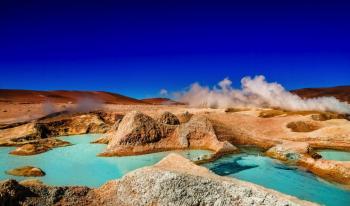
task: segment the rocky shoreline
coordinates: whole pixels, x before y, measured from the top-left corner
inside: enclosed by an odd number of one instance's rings
[[[317,204],[302,200],[250,183],[245,182],[232,178],[223,177],[213,174],[207,169],[196,165],[189,160],[175,154],[170,154],[160,162],[153,166],[139,169],[129,173],[119,180],[112,180],[99,188],[95,189],[84,187],[52,187],[35,183],[28,183],[22,184],[12,180],[5,181],[0,183],[0,202],[6,205],[111,205],[205,205],[272,205],[309,206]]]

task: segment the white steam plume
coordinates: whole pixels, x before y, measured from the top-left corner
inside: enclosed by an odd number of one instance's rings
[[[218,83],[218,87],[210,88],[196,83],[192,84],[189,90],[184,92],[178,93],[177,96],[179,101],[187,103],[191,106],[198,107],[223,108],[230,107],[276,107],[288,110],[301,110],[330,111],[350,114],[350,104],[340,101],[333,97],[323,97],[308,99],[303,99],[300,97],[285,90],[283,86],[277,83],[267,83],[264,76],[255,76],[254,78],[248,77],[242,78],[241,83],[242,89],[235,89],[231,86],[232,82],[227,78]]]
[[[97,99],[91,98],[85,97],[87,98],[83,98],[79,99],[78,100],[75,106],[69,109],[70,112],[89,112],[97,110],[102,108],[103,103],[102,101]]]

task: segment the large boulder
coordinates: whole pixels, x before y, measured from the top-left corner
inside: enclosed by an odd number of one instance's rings
[[[169,112],[164,112],[164,114],[163,112],[158,120],[158,122],[165,124],[172,125],[179,125],[180,123],[180,122],[176,115],[173,114]]]
[[[19,203],[23,201],[27,196],[32,196],[32,192],[27,188],[19,184],[17,181],[13,180],[8,180],[4,181],[1,181],[0,184],[0,205],[19,205]]]
[[[104,156],[123,155],[127,155],[138,154],[161,151],[171,149],[180,149],[176,142],[172,140],[171,135],[176,128],[176,126],[159,123],[155,120],[147,115],[137,111],[132,111],[125,115],[119,125],[118,129],[110,134],[106,134],[107,137],[111,138],[108,144],[106,151],[100,155]]]
[[[219,176],[212,173],[207,169],[196,165],[188,159],[175,154],[171,154],[156,165],[131,172],[119,180],[115,180],[108,183],[95,191],[96,199],[96,204],[105,205],[133,205],[137,206],[146,205],[169,205],[173,206],[178,205],[237,205],[241,206],[270,205],[287,205],[291,206],[302,205],[317,205],[306,201],[303,201],[293,197],[246,182],[241,181],[233,178]]]
[[[145,114],[134,111],[126,115],[121,122],[117,131],[111,134],[111,140],[108,144],[106,151],[100,155],[104,156],[125,155],[139,154],[176,149],[208,149],[216,152],[223,153],[232,152],[238,149],[228,142],[222,142],[218,141],[213,128],[209,120],[202,116],[195,116],[188,122],[179,126],[160,123]]]
[[[218,152],[230,152],[237,151],[237,148],[228,142],[220,142],[217,138],[215,131],[210,121],[204,116],[199,115],[195,115],[186,123],[181,125],[178,129],[178,135],[180,143],[183,145],[190,148],[209,149]]]
[[[136,111],[133,111],[125,115],[125,116],[119,125],[118,129],[112,139],[111,144],[109,144],[107,149],[111,147],[116,144],[121,145],[141,145],[158,141],[162,138],[162,132],[158,124],[155,120],[148,116],[140,112]]]

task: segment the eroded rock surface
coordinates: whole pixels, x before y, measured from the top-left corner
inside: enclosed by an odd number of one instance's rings
[[[45,143],[38,140],[52,137],[90,133],[103,133],[107,132],[111,127],[103,121],[98,115],[93,113],[85,114],[80,114],[60,113],[55,115],[49,116],[30,122],[12,126],[5,127],[5,129],[0,129],[0,146],[17,146],[30,143],[37,144]]]
[[[179,125],[180,126],[160,123],[148,116],[140,112],[134,111],[127,114],[120,123],[118,130],[111,134],[111,140],[108,145],[106,150],[102,155],[110,156],[115,155],[125,155],[138,154],[175,149],[187,149],[191,148],[202,149],[207,149],[222,153],[235,151],[238,149],[227,142],[222,142],[218,141],[213,128],[209,120],[202,116],[193,116],[189,122]]]
[[[172,125],[179,125],[180,123],[180,122],[176,115],[173,114],[169,112],[164,112],[164,114],[163,112],[158,120],[158,122],[165,124]]]
[[[35,141],[32,143],[25,144],[16,148],[16,149],[10,152],[10,154],[17,155],[33,155],[42,153],[57,147],[62,147],[71,145],[71,143],[69,142],[53,138],[46,138],[48,139],[43,139],[36,141]]]
[[[7,174],[17,176],[24,176],[29,177],[29,176],[33,177],[44,176],[45,174],[46,173],[39,168],[31,166],[23,166],[25,167],[21,167],[13,169],[6,171]]]
[[[266,153],[266,155],[270,156],[270,157],[284,161],[298,161],[301,157],[302,155],[307,154],[308,154],[311,149],[310,148],[309,144],[304,142],[300,142],[284,141],[283,144],[280,144],[273,147],[269,149]]]
[[[308,143],[302,142],[292,142],[288,141],[281,144],[277,145],[269,149],[266,153],[270,157],[284,161],[288,161],[289,163],[293,163],[304,168],[313,173],[327,180],[343,184],[350,187],[350,162],[346,162],[322,159],[313,153]]]
[[[321,125],[316,122],[308,121],[295,121],[288,123],[286,126],[292,130],[290,131],[297,132],[311,132],[316,130],[322,127],[321,126]]]
[[[305,168],[309,171],[323,178],[332,182],[336,182],[345,185],[346,187],[350,187],[350,162],[319,159],[315,159],[307,155],[303,155],[303,157],[298,161],[298,165],[299,165]]]
[[[196,115],[191,118],[187,123],[180,125],[177,131],[177,135],[182,144],[187,147],[194,148],[204,148],[212,150],[216,152],[226,152],[238,150],[233,145],[226,141],[222,142],[218,141],[218,140],[213,127],[210,121],[204,116]]]
[[[113,125],[109,131],[105,134],[97,139],[91,142],[91,143],[98,144],[108,144],[111,140],[113,136],[114,133],[118,130],[120,122],[121,122],[121,119],[118,119]]]
[[[26,197],[33,196],[33,193],[27,188],[19,184],[17,181],[13,180],[6,180],[8,181],[4,181],[0,182],[0,201],[1,205],[20,205],[21,202],[24,201]]]
[[[40,206],[63,205],[94,205],[90,199],[86,198],[87,194],[92,190],[86,187],[54,187],[38,184],[21,184],[14,180],[8,180],[0,182],[0,201],[1,205],[36,205]]]
[[[231,178],[217,176],[205,168],[197,166],[190,161],[176,154],[171,154],[154,166],[137,170],[128,174],[119,181],[112,181],[94,192],[101,197],[101,204],[132,205],[228,205],[312,205],[312,203],[301,201],[293,197],[282,194],[250,183],[244,182]]]

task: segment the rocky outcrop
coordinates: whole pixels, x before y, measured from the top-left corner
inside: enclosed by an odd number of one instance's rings
[[[311,118],[316,121],[325,121],[333,119],[350,119],[344,114],[340,114],[328,112],[325,112],[323,113],[311,115]]]
[[[179,125],[180,123],[179,119],[173,114],[169,112],[164,112],[164,114],[163,112],[158,120],[159,123],[171,125]]]
[[[139,169],[129,173],[119,180],[113,180],[96,189],[92,189],[84,187],[53,187],[37,184],[30,184],[22,185],[13,180],[0,183],[0,198],[7,198],[5,203],[16,205],[20,203],[23,205],[115,205],[126,206],[133,205],[137,206],[170,205],[228,205],[247,206],[268,205],[311,206],[316,204],[298,199],[257,185],[232,178],[219,176],[212,173],[207,169],[196,165],[188,159],[176,154],[170,154],[157,164],[153,166]]]
[[[348,187],[350,187],[350,162],[337,161],[331,160],[319,159],[315,159],[309,156],[306,155],[298,161],[298,165],[299,165],[305,168],[309,171],[323,178],[332,182],[336,182],[344,185]]]
[[[180,122],[181,123],[185,123],[189,121],[193,115],[194,114],[189,113],[191,112],[186,111],[182,113],[177,116]]]
[[[297,132],[309,132],[314,131],[321,128],[321,125],[316,122],[310,121],[295,121],[288,123],[286,126],[292,130],[290,131]]]
[[[137,170],[128,174],[118,181],[112,181],[93,192],[97,195],[101,205],[107,205],[111,204],[120,205],[243,205],[313,205],[312,203],[300,200],[256,185],[231,178],[218,176],[212,173],[207,169],[196,165],[190,161],[178,155],[171,154],[154,166]]]
[[[5,206],[6,205],[20,205],[20,203],[24,201],[26,197],[30,197],[33,196],[33,193],[27,188],[19,184],[17,181],[13,180],[9,180],[1,182],[0,183],[0,204]]]
[[[90,114],[73,114],[61,113],[56,116],[51,117],[51,116],[39,119],[35,121],[17,126],[4,129],[0,130],[0,146],[16,146],[31,143],[39,144],[38,140],[47,138],[52,137],[81,134],[90,133],[103,133],[107,132],[111,127],[103,121],[98,115],[92,113]]]
[[[44,184],[41,180],[37,179],[26,179],[19,182],[19,183],[24,186],[39,185],[44,185]]]
[[[16,149],[10,152],[10,154],[17,155],[32,155],[39,154],[45,152],[54,148],[68,146],[72,144],[69,142],[53,138],[46,138],[48,139],[43,139],[36,141],[32,143],[25,144],[16,148]]]
[[[103,135],[104,136],[98,138],[90,143],[94,144],[107,144],[111,141],[112,137],[110,134],[107,134]]]
[[[302,167],[311,172],[327,180],[350,186],[350,162],[343,162],[339,161],[329,160],[322,159],[313,152],[308,143],[302,142],[295,142],[285,141],[284,143],[275,146],[269,149],[266,153],[266,155],[271,157],[282,161],[286,161]]]
[[[238,149],[226,141],[222,142],[218,141],[218,140],[213,127],[210,121],[206,117],[197,115],[192,117],[187,123],[180,125],[177,131],[177,135],[182,144],[190,148],[204,148],[212,150],[216,152],[232,152]]]
[[[0,182],[0,205],[38,205],[42,206],[61,205],[92,205],[92,199],[87,198],[87,194],[92,190],[86,187],[53,187],[40,184],[27,184],[19,183],[14,180],[8,180],[6,181]]]
[[[44,176],[45,174],[46,173],[39,168],[38,168],[31,166],[26,166],[18,168],[17,168],[6,171],[7,174],[17,176],[24,176],[28,177],[31,176],[33,177]]]
[[[98,116],[103,122],[109,125],[114,125],[114,124],[122,119],[124,115],[123,114],[108,112],[100,110],[96,111],[90,112],[90,114],[94,114]]]
[[[92,133],[105,133],[111,128],[101,120],[98,115],[90,114],[84,114],[82,115],[72,116],[64,117],[66,116],[49,119],[42,120],[36,123],[45,129],[46,133],[42,134],[48,137],[52,137],[61,136],[81,134]]]
[[[305,142],[309,143],[312,148],[328,148],[350,150],[350,122],[343,119],[333,119],[326,121],[315,121],[311,119],[311,112],[291,112],[270,118],[259,118],[259,111],[247,111],[243,113],[238,112],[236,113],[210,113],[205,116],[209,118],[215,129],[216,134],[221,141],[226,140],[235,145],[254,145],[266,149],[268,149],[278,144],[280,144],[285,140],[290,141]],[[295,124],[294,123],[295,132],[285,126],[292,122],[304,122]],[[316,126],[310,129],[314,130],[312,131],[308,128],[311,124]]]
[[[140,112],[134,111],[127,114],[123,119],[119,125],[119,127],[114,137],[112,138],[111,145],[107,146],[110,148],[114,145],[142,145],[150,143],[158,142],[162,137],[165,137],[172,131],[167,129],[165,125],[158,124],[155,120],[148,116]]]
[[[113,136],[114,133],[118,130],[120,122],[121,122],[121,119],[118,119],[113,125],[109,131],[105,134],[99,138],[91,142],[91,143],[96,144],[108,144],[111,140]]]
[[[297,142],[285,141],[281,144],[279,144],[271,148],[267,151],[266,150],[266,155],[271,157],[277,159],[284,161],[299,161],[303,154],[308,154],[311,149],[310,148],[308,143],[301,142]]]
[[[174,125],[163,124],[144,114],[136,111],[134,111],[127,114],[120,123],[118,130],[111,134],[111,140],[109,143],[105,152],[101,154],[102,156],[125,155],[129,155],[138,154],[161,151],[175,149],[207,149],[212,150],[218,153],[224,153],[236,151],[238,149],[227,142],[221,142],[217,140],[214,130],[209,120],[201,116],[193,116],[190,121],[184,124],[178,126]]]
[[[124,117],[120,123],[118,129],[107,136],[111,139],[108,144],[106,151],[101,155],[105,156],[122,155],[126,155],[139,154],[160,151],[173,148],[178,148],[180,147],[178,143],[171,144],[172,140],[172,134],[176,128],[175,126],[158,123],[157,121],[150,117],[140,112],[136,111],[132,111],[124,116]]]

